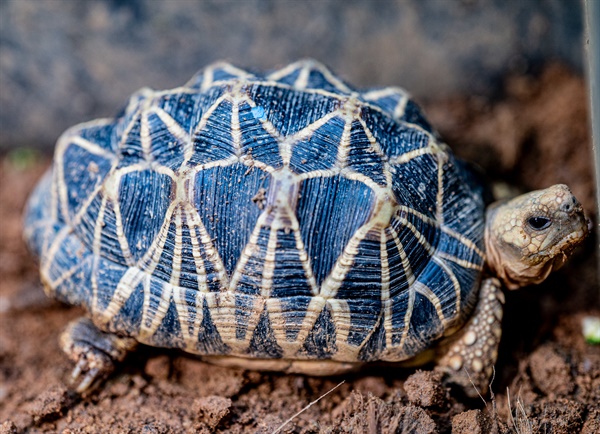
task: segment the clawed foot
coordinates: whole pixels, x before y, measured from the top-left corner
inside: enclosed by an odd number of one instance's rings
[[[122,361],[130,350],[136,346],[136,341],[131,338],[122,338],[112,334],[103,332],[97,329],[89,318],[79,318],[69,324],[60,337],[61,348],[76,364],[70,379],[71,385],[79,394],[92,389],[114,371],[116,363]]]
[[[444,373],[446,382],[461,386],[467,395],[473,397],[487,394],[497,356],[497,351],[501,335],[501,322],[503,311],[504,298],[499,281],[494,278],[488,278],[483,281],[480,291],[478,303],[472,316],[463,328],[445,342],[439,349],[441,354],[436,369]]]

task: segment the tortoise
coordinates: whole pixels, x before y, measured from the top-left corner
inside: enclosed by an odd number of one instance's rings
[[[473,167],[454,156],[404,89],[395,87],[357,91],[315,60],[303,60],[266,74],[253,73],[223,62],[212,64],[192,77],[184,86],[160,92],[145,88],[135,93],[115,118],[96,120],[70,128],[58,140],[53,164],[31,195],[26,211],[25,237],[31,250],[40,257],[40,275],[47,295],[86,309],[88,316],[71,322],[60,338],[62,348],[76,364],[71,378],[81,393],[107,376],[137,343],[184,350],[215,364],[316,375],[337,375],[374,362],[416,364],[434,360],[450,382],[485,390],[497,357],[504,298],[502,290],[538,283],[559,267],[590,230],[590,222],[567,186],[557,185],[503,202],[490,203],[485,182]]]

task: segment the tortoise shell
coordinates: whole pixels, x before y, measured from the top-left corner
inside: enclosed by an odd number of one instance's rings
[[[131,97],[125,109],[115,118],[92,121],[69,129],[58,141],[54,163],[28,203],[25,235],[32,250],[41,257],[41,278],[49,294],[68,303],[85,307],[98,327],[155,346],[180,348],[192,353],[267,359],[358,361],[401,361],[419,353],[463,323],[475,301],[484,259],[483,246],[484,203],[479,188],[466,169],[438,139],[416,105],[399,87],[357,92],[315,61],[301,61],[266,75],[254,74],[224,63],[210,65],[181,87],[165,91],[141,90]]]

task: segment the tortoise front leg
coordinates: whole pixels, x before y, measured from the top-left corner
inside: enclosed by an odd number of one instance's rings
[[[60,344],[62,349],[76,365],[71,375],[71,382],[77,392],[82,393],[89,389],[92,385],[96,385],[114,371],[116,363],[122,361],[129,351],[133,350],[138,343],[132,338],[124,338],[98,330],[89,318],[81,317],[71,322],[60,336]]]
[[[501,289],[500,281],[495,278],[488,278],[483,280],[479,293],[478,302],[471,317],[463,327],[440,346],[438,353],[437,369],[443,371],[447,376],[447,381],[461,386],[467,395],[474,397],[479,393],[487,394],[490,380],[497,357],[501,333],[501,321],[503,313],[504,295]]]

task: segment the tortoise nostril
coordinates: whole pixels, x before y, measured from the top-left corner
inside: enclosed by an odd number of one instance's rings
[[[575,203],[572,197],[568,199],[566,199],[560,206],[560,210],[567,213],[572,212],[575,207]]]

